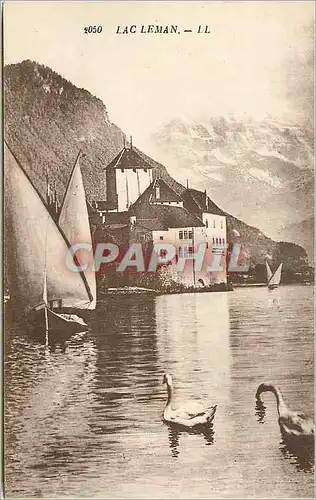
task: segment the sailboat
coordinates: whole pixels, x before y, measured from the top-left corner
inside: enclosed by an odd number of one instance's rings
[[[7,260],[9,268],[10,284],[10,301],[14,306],[15,316],[18,312],[31,324],[45,328],[46,333],[52,335],[63,333],[70,334],[88,330],[84,320],[75,314],[67,314],[69,310],[83,310],[95,307],[95,297],[83,272],[73,272],[67,268],[66,260],[71,244],[62,230],[56,223],[49,212],[43,199],[33,185],[28,175],[5,143],[4,148],[5,202],[6,246],[8,250]]]
[[[279,286],[281,279],[281,275],[283,264],[283,263],[280,264],[275,272],[273,273],[267,261],[266,260],[267,280],[267,284],[269,289],[271,290],[276,288]]]
[[[71,245],[86,243],[92,248],[92,239],[85,193],[80,164],[81,151],[80,150],[71,173],[65,193],[61,206],[58,218],[58,224]],[[83,275],[86,281],[86,284],[93,299],[89,306],[89,309],[95,309],[96,305],[96,284],[95,273],[92,269],[92,262],[88,260],[92,253],[88,254],[84,249],[80,251],[78,250],[75,255],[78,265],[83,265],[88,266]]]

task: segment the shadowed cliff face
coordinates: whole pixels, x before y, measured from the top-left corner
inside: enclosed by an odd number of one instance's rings
[[[314,261],[313,260],[313,245],[314,223],[314,217],[310,217],[310,218],[298,223],[294,223],[287,226],[281,228],[278,239],[285,241],[292,241],[297,244],[302,246],[306,249],[310,262]]]
[[[50,69],[28,60],[21,63],[7,66],[4,70],[5,110],[5,137],[18,159],[29,173],[36,187],[44,194],[46,189],[46,168],[48,171],[50,183],[55,181],[59,197],[62,196],[69,174],[80,148],[84,154],[81,164],[88,200],[105,199],[105,175],[103,170],[123,146],[124,133],[114,124],[110,122],[105,105],[101,100],[93,96],[86,90],[78,88]],[[165,167],[152,161],[154,167],[168,177]]]
[[[73,164],[80,148],[84,153],[81,164],[88,201],[105,199],[105,174],[103,170],[123,146],[124,134],[115,124],[111,123],[105,106],[101,100],[91,95],[87,90],[78,88],[50,69],[31,61],[24,62],[4,67],[5,111],[5,137],[13,152],[29,174],[37,189],[45,196],[46,190],[46,170],[51,186],[55,183],[59,199],[61,200]],[[261,262],[269,255],[276,259],[280,257],[277,243],[268,238],[260,231],[227,214],[229,241],[241,243],[254,264]],[[180,196],[185,190],[184,186],[171,177],[164,166],[140,152],[153,166],[156,173],[166,180]],[[188,155],[182,165],[198,178],[201,168]],[[225,210],[225,197],[219,199],[217,190],[212,186],[208,193],[221,208]],[[235,190],[231,196],[227,185],[227,195],[234,198],[238,207],[244,198],[238,198],[240,187],[235,186]],[[225,140],[225,124],[219,122],[217,128],[216,136]],[[207,130],[201,126],[195,130],[200,142],[202,136],[208,136]],[[305,251],[298,246],[296,250],[298,265],[304,258]],[[208,184],[201,181],[197,187],[204,191]],[[186,142],[187,131],[182,127],[180,131]],[[183,151],[179,148],[178,153],[181,160]]]

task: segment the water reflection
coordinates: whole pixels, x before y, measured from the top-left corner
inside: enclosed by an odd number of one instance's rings
[[[229,346],[229,321],[227,293],[217,293],[215,294],[190,294],[182,296],[166,296],[158,297],[156,304],[157,345],[160,359],[164,361],[164,371],[169,373],[173,376],[174,394],[175,402],[185,401],[199,399],[209,405],[218,405],[213,427],[219,435],[219,439],[224,439],[231,434],[232,424],[227,407],[229,396],[231,356]],[[185,431],[173,428],[169,436],[170,446],[173,456],[179,456],[181,447],[185,450],[186,441],[183,437],[195,434],[201,434],[209,444],[213,443],[214,430],[202,430]],[[200,453],[200,441],[198,437],[190,442],[191,448],[187,453]]]
[[[285,436],[280,426],[281,435],[282,439],[279,443],[279,448],[283,456],[296,466],[297,470],[301,470],[306,472],[310,472],[313,470],[314,460],[314,436]],[[259,400],[256,400],[255,411],[256,416],[259,423],[264,424],[266,415],[266,407],[263,402]]]
[[[109,297],[107,301],[99,304],[96,320],[92,327],[92,334],[97,348],[96,369],[96,375],[93,390],[95,399],[98,403],[100,408],[98,416],[90,425],[93,432],[111,434],[130,428],[130,419],[134,420],[136,426],[142,425],[143,420],[147,419],[148,401],[156,399],[157,392],[160,392],[162,373],[158,365],[157,341],[155,315],[155,297],[126,297],[123,301],[116,297]],[[102,417],[104,423],[100,424]]]
[[[227,294],[222,293],[214,294],[190,294],[180,297],[175,295],[158,297],[156,304],[156,314],[157,346],[160,358],[164,363],[164,372],[171,373],[175,382],[176,396],[184,395],[189,398],[210,399],[210,404],[216,404],[222,402],[227,402],[230,382],[230,369],[231,359],[229,345],[229,323]]]
[[[296,466],[297,470],[301,470],[305,472],[312,472],[314,465],[314,441],[310,439],[298,439],[284,438],[284,436],[280,444],[280,450],[283,456]]]
[[[30,481],[37,485],[44,484],[48,477],[57,480],[64,471],[74,469],[81,473],[86,467],[80,459],[84,455],[89,456],[90,438],[87,425],[93,406],[92,389],[95,372],[95,347],[92,340],[77,335],[65,343],[51,343],[46,346],[29,337],[13,337],[9,335],[6,339],[6,444],[6,477],[17,484],[25,485],[25,492],[30,488]]]
[[[214,442],[214,432],[213,425],[208,427],[204,427],[192,429],[184,429],[180,426],[168,424],[164,424],[168,426],[168,434],[169,444],[173,458],[178,458],[180,454],[180,437],[184,435],[199,436],[203,437],[206,445],[212,445]]]
[[[257,417],[258,422],[262,424],[265,422],[266,408],[266,407],[263,402],[259,399],[257,399],[256,402],[255,409],[255,413]]]
[[[313,359],[312,292],[306,288],[284,287],[271,296],[264,290],[240,289],[230,293],[176,295],[157,297],[113,297],[101,304],[91,316],[89,333],[70,338],[64,343],[51,343],[47,347],[21,330],[6,333],[5,343],[6,405],[6,483],[9,496],[88,497],[138,498],[145,495],[162,498],[180,498],[184,491],[197,498],[290,497],[311,497],[313,482],[308,460],[304,465],[287,443],[281,443],[275,401],[270,405],[267,419],[264,405],[254,407],[255,392],[260,382],[269,379],[281,384],[286,399],[296,406],[311,410],[313,403]],[[161,420],[167,396],[162,381],[164,371],[173,374],[176,399],[182,401],[198,399],[218,406],[213,427],[206,433],[167,427]]]

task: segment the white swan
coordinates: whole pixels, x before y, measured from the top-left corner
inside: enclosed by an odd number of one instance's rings
[[[263,383],[259,385],[256,394],[256,399],[260,401],[260,397],[261,393],[269,391],[276,395],[278,418],[280,429],[284,437],[291,438],[297,438],[301,437],[314,439],[314,423],[312,419],[304,415],[303,413],[290,410],[285,403],[280,389],[271,383]]]
[[[165,374],[162,382],[167,384],[168,397],[165,409],[163,415],[163,420],[168,423],[174,424],[192,429],[192,428],[210,425],[214,418],[217,406],[217,405],[205,407],[199,401],[193,401],[185,404],[178,408],[174,407],[172,399],[173,397],[173,391],[172,378],[170,374]]]

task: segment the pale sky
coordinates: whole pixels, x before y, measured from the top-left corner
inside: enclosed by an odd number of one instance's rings
[[[4,6],[5,38],[5,63],[13,63],[28,59],[47,65],[77,86],[85,88],[104,102],[107,107],[111,121],[120,126],[126,134],[132,134],[137,145],[143,148],[149,134],[155,131],[161,123],[178,116],[244,114],[259,118],[268,113],[286,119],[296,119],[313,111],[309,100],[313,94],[313,29],[314,9],[313,2],[277,1],[211,2],[28,2],[7,2]],[[138,31],[142,24],[177,24],[182,34],[170,35],[141,34],[115,35],[117,26],[136,24]],[[84,26],[100,25],[104,28],[101,34],[83,34]],[[211,34],[202,35],[195,32],[199,24],[208,24]],[[182,29],[192,29],[194,33],[182,33]]]

